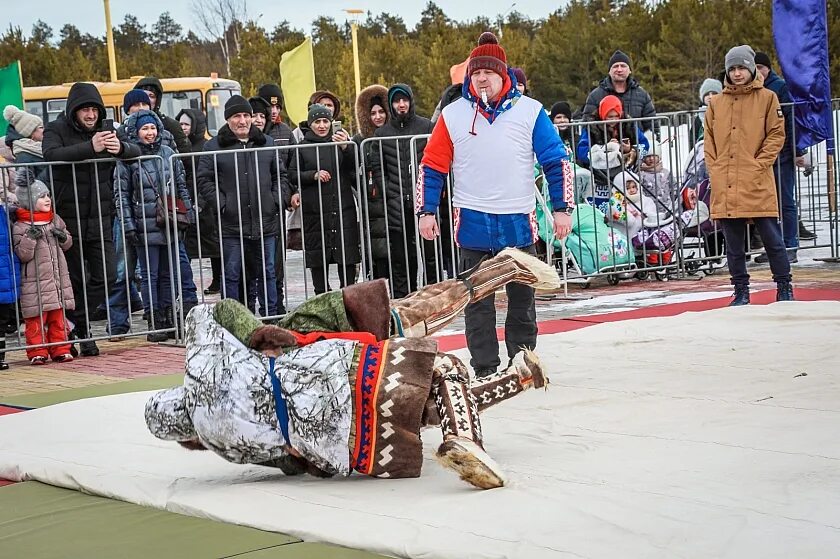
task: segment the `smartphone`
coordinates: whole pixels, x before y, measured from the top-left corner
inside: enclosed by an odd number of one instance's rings
[[[114,124],[114,120],[109,118],[105,118],[102,122],[101,130],[105,132],[113,132],[115,131]]]
[[[342,130],[342,121],[333,120],[332,125],[332,130],[333,134],[337,133],[338,131]]]

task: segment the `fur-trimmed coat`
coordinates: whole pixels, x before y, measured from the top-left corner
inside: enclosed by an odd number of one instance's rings
[[[356,100],[355,106],[357,122],[359,132],[353,139],[360,148],[367,176],[362,177],[365,187],[367,211],[364,220],[370,232],[372,259],[386,259],[388,255],[388,246],[386,212],[383,189],[373,180],[372,161],[374,152],[375,142],[369,142],[363,145],[363,141],[373,137],[377,129],[370,117],[371,104],[374,98],[381,98],[386,114],[386,125],[390,114],[387,108],[388,89],[381,85],[376,84],[367,87],[362,90]]]

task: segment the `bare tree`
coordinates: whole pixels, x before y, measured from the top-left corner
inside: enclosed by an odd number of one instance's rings
[[[247,11],[246,0],[191,0],[191,10],[197,22],[199,34],[203,35],[205,39],[215,41],[219,44],[226,67],[226,76],[230,76],[231,69],[230,65],[231,61],[240,50],[240,32],[243,24],[247,18]]]

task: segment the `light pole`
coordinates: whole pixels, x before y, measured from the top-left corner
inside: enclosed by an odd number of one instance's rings
[[[503,14],[499,16],[498,25],[499,23],[499,40],[501,41],[503,38],[503,28],[504,20],[507,16],[513,9],[516,5],[516,1],[510,5],[510,6]]]
[[[351,34],[353,54],[354,68],[355,83],[356,97],[358,97],[361,89],[360,70],[357,33],[358,25],[358,16],[364,13],[363,10],[357,9],[345,9],[344,11],[351,16]]]
[[[110,77],[111,81],[114,82],[118,79],[117,74],[115,54],[110,12],[109,0],[104,0],[104,4],[106,28],[106,40],[109,63]]]

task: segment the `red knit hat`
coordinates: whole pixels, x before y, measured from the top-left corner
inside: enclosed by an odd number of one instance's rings
[[[601,120],[606,120],[606,116],[611,110],[615,110],[622,118],[624,113],[622,102],[617,96],[611,95],[607,95],[600,101],[598,108],[598,115]]]
[[[467,69],[467,76],[471,76],[476,71],[480,69],[486,69],[495,72],[504,78],[507,74],[507,63],[506,54],[504,50],[499,44],[498,40],[493,33],[486,31],[479,36],[478,45],[471,52]]]

